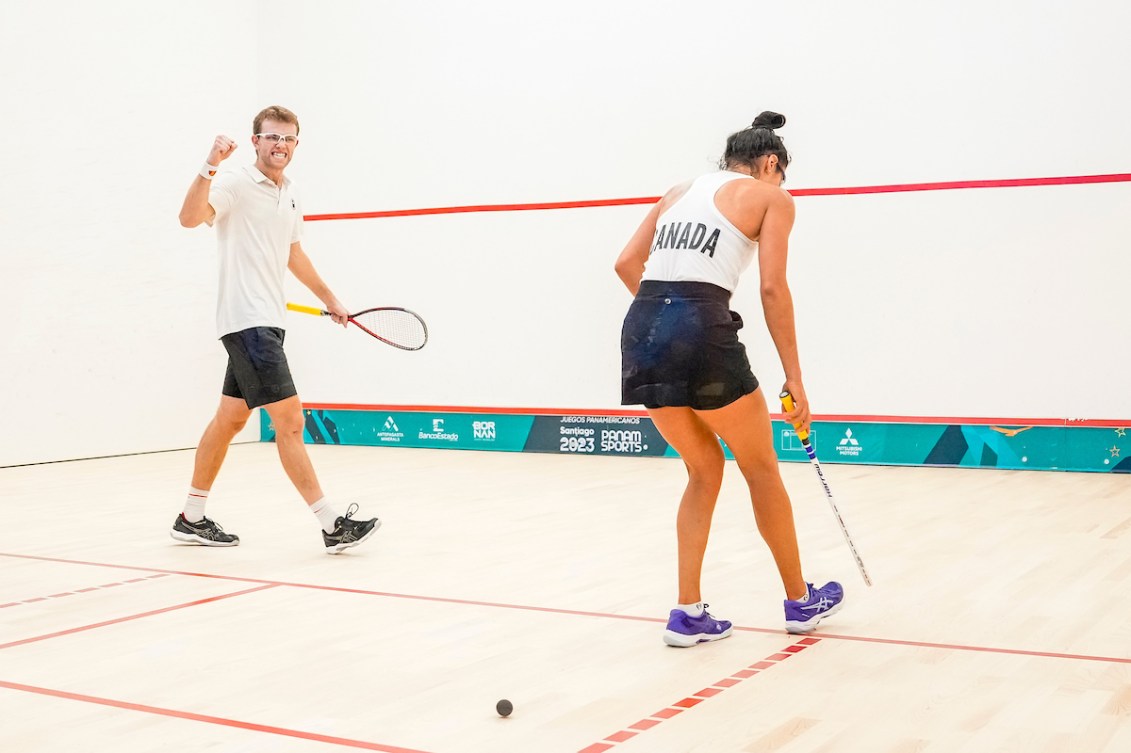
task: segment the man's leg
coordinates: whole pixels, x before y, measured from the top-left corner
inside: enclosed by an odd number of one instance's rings
[[[198,489],[210,490],[220,470],[232,440],[245,426],[252,412],[243,399],[222,395],[220,404],[215,415],[206,428],[196,451],[192,481],[192,486]]]
[[[280,401],[263,406],[270,416],[275,429],[277,450],[283,467],[289,478],[308,505],[312,505],[324,496],[304,442],[304,421],[301,401],[297,395]]]
[[[239,536],[222,531],[221,527],[204,515],[205,501],[222,465],[232,440],[245,425],[251,413],[243,399],[222,395],[220,404],[215,415],[206,428],[196,451],[191,488],[184,512],[178,516],[173,525],[171,535],[175,540],[209,546],[234,546],[239,544]]]
[[[305,424],[300,399],[296,396],[263,406],[270,416],[275,428],[277,450],[284,469],[291,481],[322,524],[324,543],[327,553],[336,554],[365,540],[381,525],[377,518],[355,521],[352,517],[358,506],[352,503],[344,516],[340,516],[327,504],[305,445],[303,434]]]

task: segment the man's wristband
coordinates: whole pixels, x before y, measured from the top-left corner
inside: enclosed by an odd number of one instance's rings
[[[218,170],[218,166],[212,165],[206,162],[202,166],[199,175],[207,180],[211,180],[215,175]]]

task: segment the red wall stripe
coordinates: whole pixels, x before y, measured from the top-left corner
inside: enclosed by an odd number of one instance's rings
[[[1033,178],[977,180],[803,189],[794,189],[789,192],[795,196],[826,196],[990,188],[1006,188],[1131,182],[1131,173]],[[656,203],[660,196],[520,204],[478,205],[308,215],[303,219],[311,221],[367,219],[462,213],[546,210],[649,204]],[[1131,427],[1131,420],[1108,419],[1014,418],[903,416],[869,415],[830,415],[815,415],[817,421],[880,423],[908,423],[1031,426]],[[308,409],[325,410],[355,410],[425,412],[480,413],[537,415],[644,416],[646,411],[585,409],[440,406],[399,406],[321,403],[305,405]],[[774,418],[781,419],[781,414],[772,414]]]
[[[606,199],[540,203],[456,206],[368,212],[342,213],[307,215],[303,218],[307,221],[339,220],[348,219],[365,219],[445,214],[545,210],[618,206],[655,203],[661,197],[642,197],[638,198]]]
[[[1006,188],[1131,182],[1131,173],[1009,179],[975,180],[866,186],[801,189],[789,189],[794,197],[872,194],[986,188]],[[652,204],[661,199],[661,196],[516,204],[475,205],[343,213],[311,214],[304,217],[306,221],[347,220],[467,213],[549,210]]]
[[[960,417],[830,414],[814,414],[813,421],[849,423],[898,423],[964,425],[991,425],[1012,427],[1029,426],[1049,426],[1131,428],[1131,419],[1025,418],[993,417]],[[483,414],[545,416],[593,416],[616,417],[647,416],[647,411],[628,409],[601,409],[418,405],[353,404],[349,403],[304,403],[303,408],[309,410],[340,410],[386,412],[464,413]],[[771,413],[773,419],[784,420],[783,414]]]
[[[1006,188],[1131,182],[1131,174],[1106,174],[1098,175],[1011,179],[977,180],[851,187],[789,190],[793,196],[856,195],[861,194],[890,193],[987,188]]]

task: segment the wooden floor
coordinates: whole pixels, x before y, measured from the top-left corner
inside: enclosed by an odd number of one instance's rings
[[[1125,753],[1131,749],[1131,476],[828,465],[824,469],[876,586],[865,588],[809,465],[782,466],[796,509],[807,578],[844,582],[847,606],[807,639],[783,632],[780,588],[733,463],[719,504],[703,582],[712,613],[736,622],[732,638],[688,649],[666,648],[660,636],[675,595],[673,518],[684,475],[678,460],[311,446],[324,485],[342,508],[352,500],[384,522],[374,539],[338,557],[324,555],[316,522],[285,479],[270,443],[233,446],[207,512],[243,541],[229,550],[178,545],[167,534],[186,492],[193,454],[179,452],[0,469],[0,750],[24,753],[95,751],[138,753],[371,750],[440,753],[670,752],[909,753],[915,751]],[[510,698],[516,710],[505,720],[494,713],[497,699]]]

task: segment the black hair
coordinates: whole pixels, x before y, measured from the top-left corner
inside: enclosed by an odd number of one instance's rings
[[[783,127],[786,121],[785,116],[771,111],[764,111],[756,117],[750,127],[732,134],[727,139],[725,153],[720,162],[720,168],[725,169],[731,166],[741,164],[753,167],[758,158],[772,154],[778,157],[779,167],[783,172],[790,162],[790,156],[781,138],[775,133],[775,129]]]

